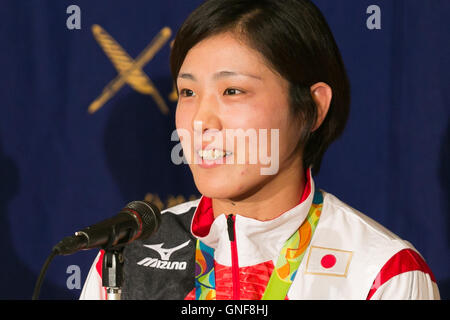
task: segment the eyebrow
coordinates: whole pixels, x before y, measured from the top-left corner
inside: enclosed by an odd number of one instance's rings
[[[258,80],[262,80],[262,78],[258,76],[250,74],[245,73],[241,73],[230,71],[223,71],[216,73],[212,76],[215,81],[222,79],[223,78],[239,76],[244,76],[256,79]],[[193,75],[189,73],[183,73],[179,74],[178,78],[190,80],[194,81],[198,81],[197,80],[194,75]]]

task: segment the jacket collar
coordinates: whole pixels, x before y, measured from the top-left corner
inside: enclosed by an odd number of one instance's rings
[[[311,169],[308,169],[306,176],[307,180],[302,197],[299,200],[299,204],[275,218],[267,221],[261,221],[254,219],[241,216],[237,214],[235,220],[235,227],[236,237],[239,249],[243,249],[253,257],[247,262],[240,260],[245,265],[249,265],[255,263],[260,263],[262,259],[266,261],[277,257],[286,240],[298,229],[305,219],[308,213],[312,203],[314,194],[314,182],[311,175]],[[212,199],[205,196],[202,196],[194,214],[191,224],[191,232],[195,237],[200,239],[203,243],[216,250],[224,249],[229,250],[226,215],[219,215],[215,220],[212,207]],[[260,257],[261,253],[264,257]]]

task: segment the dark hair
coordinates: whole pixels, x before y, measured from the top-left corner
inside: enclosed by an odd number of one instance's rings
[[[186,20],[177,34],[172,50],[170,59],[172,76],[175,82],[186,55],[196,44],[211,36],[230,31],[243,38],[248,45],[260,53],[266,60],[269,66],[289,82],[289,97],[291,113],[302,123],[302,138],[296,151],[303,150],[303,164],[305,169],[312,165],[314,174],[319,172],[322,158],[327,148],[343,132],[348,117],[350,105],[350,85],[340,53],[328,24],[320,11],[311,1],[305,0],[208,0],[195,10]],[[317,109],[310,91],[311,86],[319,82],[325,82],[333,89],[333,96],[329,111],[320,128],[312,132],[317,116]]]

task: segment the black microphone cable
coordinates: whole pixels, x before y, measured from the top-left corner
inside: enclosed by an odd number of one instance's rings
[[[58,254],[57,250],[53,249],[52,250],[50,254],[47,258],[43,265],[36,283],[35,286],[32,298],[32,300],[38,300],[40,292],[41,287],[46,273],[49,266],[54,257]]]

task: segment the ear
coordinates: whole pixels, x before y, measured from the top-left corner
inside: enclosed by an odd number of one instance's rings
[[[317,117],[315,125],[313,128],[312,132],[316,131],[322,124],[329,110],[332,98],[332,90],[330,86],[323,82],[319,82],[310,87],[310,91],[317,108]]]

